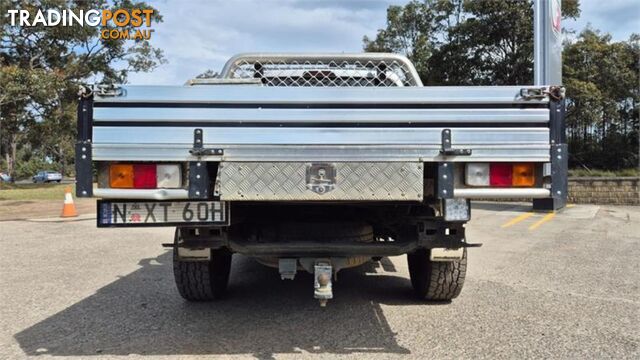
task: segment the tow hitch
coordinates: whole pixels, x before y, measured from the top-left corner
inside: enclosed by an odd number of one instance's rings
[[[332,288],[332,284],[331,280],[333,273],[331,263],[327,261],[317,261],[314,267],[314,297],[318,299],[321,307],[325,307],[328,300],[333,298]]]
[[[336,272],[347,263],[346,259],[339,258],[325,259],[303,258],[299,259],[291,258],[281,258],[278,262],[279,271],[282,279],[294,280],[297,270],[298,260],[304,269],[313,274],[314,278],[314,298],[318,299],[321,307],[325,307],[328,300],[333,298],[332,287],[332,277],[336,276],[332,262],[332,260],[339,262],[335,267]]]

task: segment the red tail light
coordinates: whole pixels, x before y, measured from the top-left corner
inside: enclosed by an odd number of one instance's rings
[[[536,185],[536,164],[532,163],[467,163],[465,166],[465,184],[469,186],[480,187],[532,187]]]
[[[156,168],[156,164],[134,164],[134,182],[133,187],[139,189],[149,189],[156,188],[157,184]]]
[[[490,163],[490,186],[497,187],[508,187],[512,186],[512,165],[508,163]]]
[[[144,189],[167,188],[178,188],[182,187],[182,170],[180,164],[170,163],[153,164],[145,163],[114,163],[109,165],[108,171],[109,187],[113,188]]]

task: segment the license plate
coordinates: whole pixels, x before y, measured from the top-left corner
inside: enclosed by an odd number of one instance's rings
[[[131,201],[113,201],[99,200],[98,205],[98,227],[129,226],[172,226],[188,224],[197,225],[226,225],[229,221],[229,211],[227,202],[217,201],[151,201],[147,202]]]

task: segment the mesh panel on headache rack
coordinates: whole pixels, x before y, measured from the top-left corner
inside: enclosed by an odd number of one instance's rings
[[[257,59],[253,60],[239,59],[232,67],[227,77],[233,79],[259,79],[264,86],[299,87],[390,87],[417,86],[416,82],[406,64],[397,60],[362,61],[358,60],[312,60],[306,61]]]

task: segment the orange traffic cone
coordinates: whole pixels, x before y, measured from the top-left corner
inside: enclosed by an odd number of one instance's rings
[[[61,215],[61,217],[74,217],[78,216],[78,215],[73,199],[71,192],[72,191],[71,187],[67,187],[66,189],[65,187],[65,196],[63,209]]]

